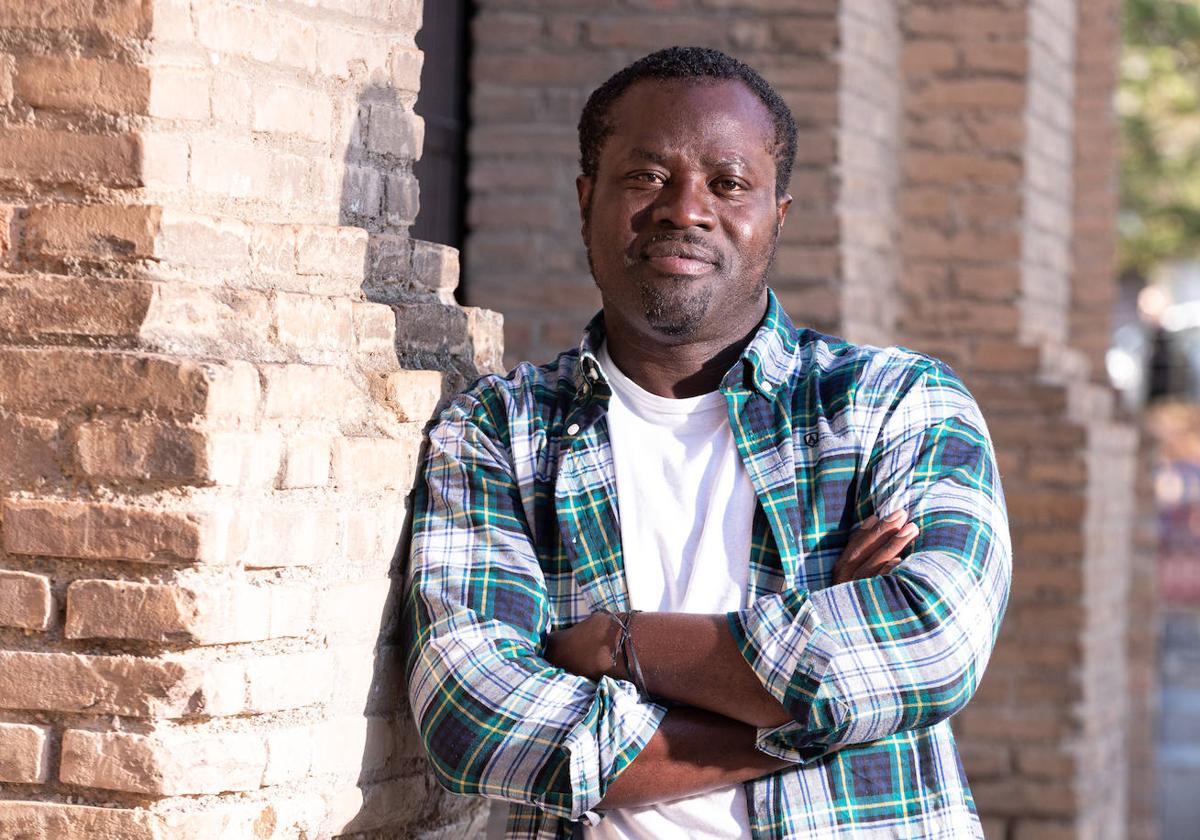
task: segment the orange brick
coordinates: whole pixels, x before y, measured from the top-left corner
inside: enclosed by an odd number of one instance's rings
[[[24,784],[40,784],[46,782],[49,759],[49,727],[0,722],[0,782]]]
[[[92,0],[60,0],[51,4],[41,0],[6,0],[0,7],[0,27],[93,30],[116,36],[145,36],[150,30],[152,5],[144,0],[113,0],[109,2],[97,3]]]
[[[148,68],[118,60],[49,56],[27,56],[18,61],[15,82],[15,96],[35,108],[48,108],[76,111],[96,111],[121,114],[147,114],[150,100],[150,74]]]
[[[69,336],[85,336],[89,338],[110,338],[135,339],[148,309],[152,293],[150,284],[133,281],[47,275],[0,275],[0,334],[25,340]]]
[[[75,430],[75,454],[81,470],[89,476],[149,480],[169,480],[186,483],[201,482],[207,474],[207,440],[205,435],[191,428],[152,421],[98,420],[83,424]]]
[[[65,634],[67,638],[111,638],[159,641],[189,641],[201,644],[218,644],[303,635],[309,631],[313,595],[306,586],[277,584],[265,586],[230,583],[203,584],[198,582],[178,586],[102,580],[76,580],[68,586]]]
[[[72,501],[11,499],[4,504],[3,549],[10,554],[55,556],[99,560],[122,560],[151,563],[193,562],[204,559],[202,549],[206,524],[194,515],[127,506]]]
[[[96,407],[155,412],[161,416],[206,414],[214,417],[253,416],[258,406],[258,377],[253,367],[245,363],[232,362],[223,365],[187,359],[174,359],[147,354],[70,349],[28,349],[0,348],[0,402],[11,410],[29,409],[29,413],[46,412],[55,415],[65,407]]]
[[[51,420],[0,413],[0,451],[7,453],[0,471],[0,481],[34,490],[46,483],[62,478],[64,462],[58,431],[58,424]]]
[[[35,630],[46,630],[51,620],[53,604],[50,591],[50,580],[47,576],[24,572],[0,570],[0,626],[14,627]]]
[[[1028,89],[1022,83],[1012,80],[974,79],[951,79],[927,82],[911,93],[909,107],[916,111],[934,112],[944,110],[955,110],[975,108],[1011,111],[1024,108]]]
[[[192,735],[171,731],[145,735],[122,732],[97,732],[70,728],[63,735],[59,779],[65,783],[85,787],[161,795],[216,793],[227,791],[255,790],[261,785],[267,761],[266,740],[255,733]]]
[[[15,70],[16,63],[13,56],[8,54],[0,54],[0,106],[8,107],[11,103],[14,95],[13,77]]]
[[[60,183],[75,183],[90,186],[129,187],[141,186],[142,181],[142,159],[139,136],[131,133],[108,135],[35,128],[9,128],[0,135],[0,179]]]
[[[212,706],[212,691],[205,687],[205,669],[172,660],[158,660],[129,656],[93,656],[77,654],[0,651],[0,709],[122,715],[134,717],[178,717],[203,711]]]
[[[150,205],[81,205],[55,204],[30,207],[26,212],[25,228],[26,236],[25,249],[33,253],[55,256],[132,259],[145,259],[155,256],[155,242],[161,230],[162,207]]]

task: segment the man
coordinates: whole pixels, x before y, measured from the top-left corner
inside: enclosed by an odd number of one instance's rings
[[[971,697],[990,652],[1007,599],[1011,559],[1001,492],[984,422],[966,389],[945,365],[906,350],[859,347],[792,326],[765,283],[787,207],[796,128],[784,102],[752,69],[714,50],[672,48],[646,57],[617,74],[592,94],[580,123],[582,173],[577,180],[583,239],[604,305],[578,348],[539,368],[523,363],[506,377],[486,377],[452,403],[433,430],[416,496],[409,607],[411,704],[435,773],[449,790],[508,800],[510,838],[873,838],[982,837],[947,719]]]

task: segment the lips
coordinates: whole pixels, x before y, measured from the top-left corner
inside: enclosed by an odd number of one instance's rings
[[[707,250],[691,244],[674,241],[651,242],[642,249],[641,256],[651,267],[665,274],[688,275],[697,275],[711,271],[718,262],[716,256]]]

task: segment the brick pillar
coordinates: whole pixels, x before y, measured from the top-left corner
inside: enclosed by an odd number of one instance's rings
[[[126,0],[50,4],[19,0],[0,5],[0,205],[0,762],[0,836],[38,838],[314,838],[373,831],[397,837],[435,829],[467,834],[478,815],[441,795],[424,773],[399,679],[392,578],[422,428],[445,388],[499,362],[497,316],[453,305],[457,254],[407,237],[418,203],[411,165],[421,152],[422,122],[413,113],[422,58],[412,40],[421,20],[421,0],[292,3],[281,0]]]
[[[1098,101],[1112,94],[1112,70],[1076,89],[1090,62],[1113,58],[1086,56],[1095,26],[1077,3],[1030,0],[953,6],[912,0],[902,10],[906,96],[902,245],[904,273],[898,340],[951,360],[980,400],[997,445],[1014,537],[1014,588],[1001,639],[975,701],[955,720],[965,763],[989,835],[1021,839],[1126,837],[1129,712],[1126,627],[1131,617],[1130,573],[1137,434],[1132,426],[1114,416],[1111,390],[1091,381],[1101,329],[1085,341],[1075,327],[1088,322],[1078,300],[1102,300],[1114,284],[1110,265],[1089,255],[1111,253],[1114,218],[1093,200],[1093,184],[1110,184],[1115,162],[1112,145],[1097,145],[1089,118]]]

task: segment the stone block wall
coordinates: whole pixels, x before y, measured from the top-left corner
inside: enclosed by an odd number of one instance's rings
[[[457,253],[407,237],[419,201],[411,164],[421,153],[422,123],[413,113],[422,59],[413,39],[421,21],[421,0],[78,0],[15,0],[0,7],[0,834],[42,840],[332,837],[336,835],[461,836],[477,822],[478,810],[445,798],[426,776],[400,682],[394,580],[422,428],[445,391],[500,363],[499,316],[456,306]]]

